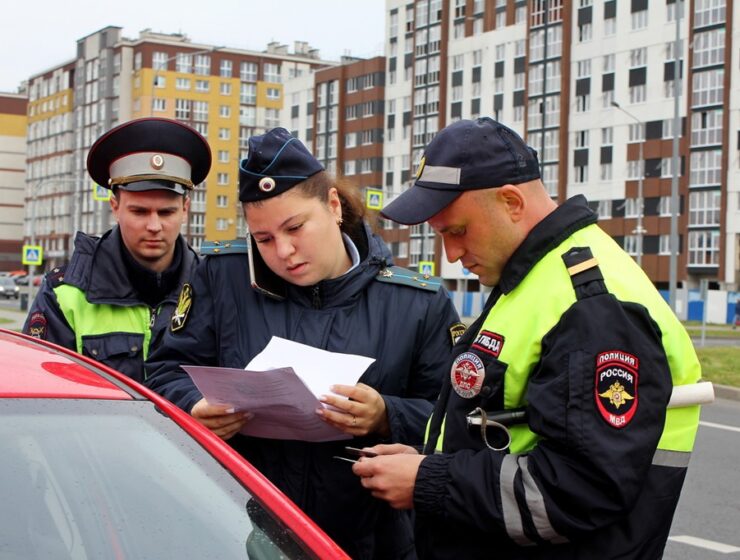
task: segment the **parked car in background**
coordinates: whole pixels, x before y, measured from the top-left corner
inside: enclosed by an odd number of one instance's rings
[[[123,375],[92,360],[46,342],[0,329],[0,494],[4,500],[0,512],[0,559],[200,558],[237,559],[296,558],[350,558],[270,482],[225,443],[177,407]]]
[[[7,276],[2,276],[0,279],[0,297],[7,299],[13,298],[18,299],[20,291],[19,287],[11,277]]]

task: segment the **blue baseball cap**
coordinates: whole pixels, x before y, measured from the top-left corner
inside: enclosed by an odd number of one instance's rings
[[[392,201],[381,211],[381,215],[396,222],[409,225],[425,222],[453,202],[465,191],[500,187],[509,184],[519,184],[541,178],[536,150],[527,145],[517,133],[504,125],[488,117],[482,117],[474,120],[459,120],[438,132],[427,146],[418,168],[414,185]]]
[[[303,144],[286,129],[279,127],[262,134],[250,137],[248,143],[248,157],[240,162],[239,181],[239,201],[244,202],[254,202],[267,199],[282,193],[324,169]]]

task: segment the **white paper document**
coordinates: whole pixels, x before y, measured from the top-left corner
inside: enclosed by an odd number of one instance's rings
[[[354,385],[374,359],[361,356],[329,352],[274,336],[265,349],[250,362],[246,369],[194,366],[181,366],[191,377],[199,390],[210,404],[226,405],[255,414],[240,431],[245,434],[257,437],[309,441],[326,441],[347,439],[351,437],[323,422],[315,411],[324,406],[317,397],[330,393],[329,386],[336,384]]]

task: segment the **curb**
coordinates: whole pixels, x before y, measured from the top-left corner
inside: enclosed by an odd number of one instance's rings
[[[740,388],[732,387],[718,384],[714,384],[714,389],[715,397],[724,399],[740,401]]]

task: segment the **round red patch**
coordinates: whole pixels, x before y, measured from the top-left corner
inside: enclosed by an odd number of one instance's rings
[[[479,394],[481,388],[485,377],[485,368],[483,362],[476,354],[469,352],[464,352],[455,359],[452,365],[450,375],[452,386],[456,393],[464,398],[472,398]]]

